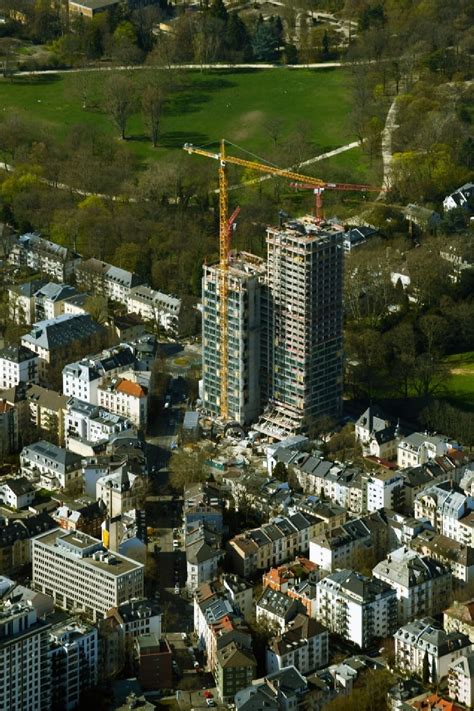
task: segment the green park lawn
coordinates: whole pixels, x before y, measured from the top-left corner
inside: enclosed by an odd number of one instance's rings
[[[190,72],[185,73],[183,87],[164,108],[159,148],[153,149],[145,131],[140,112],[131,117],[127,130],[128,144],[140,159],[161,158],[182,147],[185,142],[208,146],[214,144],[222,137],[260,156],[270,155],[272,149],[272,140],[265,126],[269,119],[280,117],[285,121],[282,136],[278,139],[280,146],[302,121],[307,124],[315,155],[356,140],[347,119],[350,106],[347,72],[341,69],[307,70],[279,69],[275,70]],[[78,75],[64,73],[35,77],[16,77],[13,82],[0,80],[0,106],[4,111],[13,108],[46,122],[60,138],[65,136],[74,125],[83,124],[98,127],[111,134],[118,133],[109,117],[100,107],[102,86],[109,76],[109,72],[88,72],[88,78],[91,104],[96,107],[82,110],[80,94],[74,90]],[[338,164],[348,171],[350,179],[361,178],[367,166],[357,158],[352,165],[350,152]],[[133,80],[138,84],[149,69],[132,72]],[[311,174],[317,167],[311,166]]]
[[[447,385],[449,399],[455,404],[465,409],[474,410],[474,351],[458,354],[447,357],[446,361],[451,373]]]

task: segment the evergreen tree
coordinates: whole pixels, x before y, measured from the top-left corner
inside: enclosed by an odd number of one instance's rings
[[[215,18],[219,19],[226,23],[228,19],[228,13],[226,8],[222,0],[213,0],[212,4],[209,11],[211,16]]]
[[[276,56],[277,44],[272,26],[268,23],[258,24],[257,30],[254,36],[252,45],[255,59],[263,61],[272,61]]]
[[[325,30],[322,41],[322,58],[324,59],[328,59],[330,54],[329,49],[329,38],[327,30]]]
[[[232,52],[240,52],[245,56],[251,52],[251,46],[249,34],[245,24],[236,12],[229,13],[229,15],[226,27],[225,36],[225,46]]]

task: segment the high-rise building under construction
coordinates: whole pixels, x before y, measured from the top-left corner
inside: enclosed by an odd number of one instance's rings
[[[342,397],[342,302],[343,254],[341,231],[336,228],[321,229],[311,218],[290,221],[267,231],[267,257],[266,264],[246,254],[247,270],[236,272],[232,261],[229,274],[228,321],[229,354],[228,359],[228,391],[229,417],[245,424],[260,418],[256,428],[277,439],[300,430],[320,415],[340,416]],[[217,277],[219,267],[205,267],[203,286],[203,407],[214,416],[219,414],[220,373],[219,350],[219,315]]]
[[[228,286],[228,361],[227,394],[229,418],[241,424],[249,424],[257,419],[262,409],[259,366],[260,360],[262,283],[265,273],[265,265],[262,259],[248,253],[240,253],[231,257],[227,274]],[[208,266],[204,265],[202,294],[203,312],[203,402],[205,411],[216,417],[219,416],[221,408],[221,376],[220,297],[219,282],[221,271],[220,265]]]

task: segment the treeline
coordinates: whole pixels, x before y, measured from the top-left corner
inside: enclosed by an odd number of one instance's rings
[[[4,74],[18,69],[29,70],[50,67],[78,67],[104,60],[120,64],[139,64],[144,62],[187,63],[278,61],[289,63],[322,61],[336,57],[343,50],[342,36],[329,25],[314,21],[307,11],[300,15],[290,2],[281,8],[283,14],[267,17],[252,10],[248,13],[227,10],[223,0],[204,1],[199,10],[187,8],[185,3],[176,5],[166,0],[128,11],[124,5],[115,5],[91,19],[65,12],[63,5],[46,2],[31,3],[26,0],[0,0],[0,12],[4,12],[7,20],[0,28],[0,38],[10,39],[12,43],[0,42],[0,55],[4,55]],[[47,46],[50,55],[18,57],[15,53],[15,40],[27,40]]]

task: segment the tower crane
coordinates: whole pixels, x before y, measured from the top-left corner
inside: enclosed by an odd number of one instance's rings
[[[228,185],[227,164],[236,165],[270,175],[282,177],[308,186],[313,189],[324,188],[327,184],[322,180],[301,174],[297,172],[283,169],[229,155],[225,152],[225,139],[221,139],[219,153],[196,147],[188,143],[184,144],[183,149],[189,153],[207,157],[218,161],[219,193],[219,272],[220,362],[220,416],[225,421],[229,418],[228,398],[228,297],[229,285],[228,280],[231,234],[232,225],[238,213],[238,209],[228,218]]]
[[[312,184],[293,182],[289,186],[296,189],[313,190],[316,199],[315,202],[315,216],[316,222],[319,226],[322,223],[323,215],[322,211],[323,205],[322,193],[326,190],[353,191],[366,192],[383,192],[387,190],[387,188],[361,184],[330,183],[328,182],[316,187]]]

